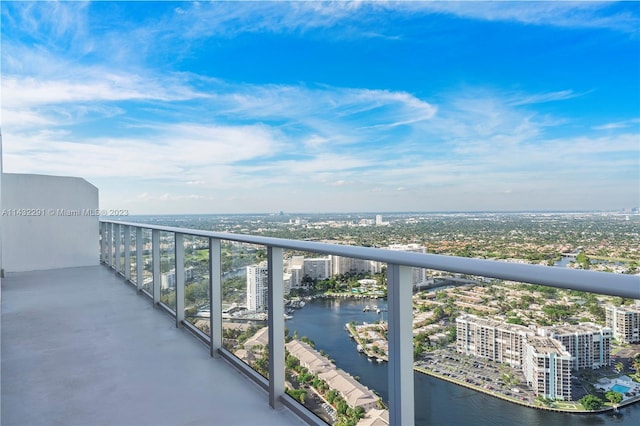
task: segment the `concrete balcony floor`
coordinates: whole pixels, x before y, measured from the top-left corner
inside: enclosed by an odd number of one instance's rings
[[[269,407],[267,393],[221,359],[211,358],[206,347],[186,331],[175,327],[175,321],[159,309],[154,309],[150,300],[139,295],[112,271],[103,266],[85,267],[10,274],[2,280],[1,393],[1,425],[21,425],[296,425],[305,424],[287,409],[274,410]]]

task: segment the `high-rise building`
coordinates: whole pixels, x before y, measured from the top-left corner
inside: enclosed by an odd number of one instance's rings
[[[322,280],[330,278],[332,276],[331,263],[331,259],[328,257],[324,258],[316,258],[304,259],[303,268],[304,275],[309,277],[313,279]]]
[[[513,324],[507,324],[496,320],[478,317],[474,315],[463,315],[456,319],[457,334],[456,341],[457,351],[465,354],[488,359],[508,364],[515,368],[522,368],[526,342],[527,338],[535,335],[534,331],[524,326]]]
[[[304,260],[304,256],[292,256],[292,257],[284,261],[285,273],[290,274],[290,288],[302,288],[302,279],[304,275],[303,270]]]
[[[161,289],[171,289],[176,287],[176,273],[174,268],[169,271],[161,274]],[[194,267],[189,267],[184,269],[184,275],[185,282],[193,279],[194,275]]]
[[[330,255],[332,275],[338,275],[348,273],[368,273],[372,274],[381,272],[381,263],[373,260],[359,259],[333,255],[331,257]]]
[[[612,332],[610,328],[604,328],[592,323],[583,323],[578,325],[562,325],[549,327],[545,327],[538,329],[538,334],[546,337],[550,337],[559,341],[572,356],[573,364],[573,369],[591,368],[595,369],[604,366],[610,365],[610,347]]]
[[[625,343],[640,343],[640,306],[636,305],[632,306],[620,306],[618,307],[610,305],[605,307],[606,319],[606,326],[612,330],[614,338],[620,342]]]
[[[247,309],[250,311],[260,312],[265,311],[268,307],[268,267],[266,262],[263,262],[258,265],[246,266],[247,296]]]
[[[289,269],[289,273],[291,277],[290,280],[290,284],[291,288],[301,288],[302,286],[303,271],[301,266],[297,266]]]
[[[571,373],[573,361],[571,355],[558,340],[537,336],[528,338],[525,347],[526,353],[524,359],[524,364],[523,369],[528,385],[532,387],[536,396],[541,396],[546,398],[564,400],[571,400]]]
[[[421,253],[426,253],[426,247],[414,243],[409,244],[394,244],[387,247],[388,250],[401,251]],[[427,282],[427,270],[423,268],[412,268],[412,273],[413,277],[412,284],[419,287]]]

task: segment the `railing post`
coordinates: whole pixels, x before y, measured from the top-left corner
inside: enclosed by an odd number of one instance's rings
[[[389,388],[389,419],[391,425],[413,425],[415,421],[414,412],[414,383],[412,317],[413,312],[412,299],[412,267],[395,264],[388,264],[387,269],[388,303],[388,330],[389,352],[388,384]]]
[[[144,249],[143,230],[141,227],[136,227],[136,284],[138,292],[142,292],[144,281],[144,266],[143,253]]]
[[[124,238],[124,274],[125,280],[130,281],[131,279],[131,237],[130,226],[125,225],[123,230]]]
[[[223,344],[222,319],[222,294],[221,271],[221,242],[219,239],[209,238],[209,263],[210,289],[209,293],[210,321],[210,355],[213,357],[219,357],[218,350],[222,348]]]
[[[161,275],[160,272],[161,268],[160,267],[160,231],[156,229],[152,229],[152,241],[153,283],[153,300],[154,306],[157,306],[160,302]]]
[[[107,264],[111,267],[113,267],[113,228],[114,224],[112,223],[108,223],[107,231],[108,235],[108,259]]]
[[[283,249],[278,247],[268,246],[268,291],[269,297],[268,316],[269,338],[269,403],[272,408],[279,408],[282,404],[280,397],[285,395],[285,374],[284,305],[283,257]]]
[[[185,276],[184,253],[184,235],[180,233],[174,233],[174,243],[175,263],[174,267],[176,288],[175,292],[176,300],[176,326],[177,328],[181,327],[185,317]]]
[[[107,263],[107,224],[104,222],[100,222],[101,235],[100,248],[100,261],[105,264]]]

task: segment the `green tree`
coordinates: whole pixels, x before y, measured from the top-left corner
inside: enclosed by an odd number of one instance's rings
[[[421,356],[425,350],[424,345],[423,347],[422,343],[419,343],[414,346],[414,350],[413,354],[414,360],[418,360]]]
[[[612,405],[618,404],[618,403],[622,401],[623,397],[621,393],[613,391],[609,391],[605,393],[605,398],[610,401]]]
[[[356,406],[352,411],[354,417],[359,420],[360,419],[361,419],[364,417],[365,413],[364,409],[360,406]]]
[[[636,377],[640,377],[640,356],[637,356],[633,361],[632,363],[633,367],[636,371],[635,375]]]
[[[576,257],[576,262],[581,265],[584,269],[589,269],[589,259],[585,253],[584,252],[580,252]]]
[[[586,395],[578,401],[586,410],[592,411],[597,410],[601,408],[603,404],[603,401],[598,397],[594,395]]]
[[[307,337],[308,336],[303,336],[299,339],[303,342],[306,343],[313,348],[315,348],[315,342]]]
[[[295,357],[291,355],[287,355],[285,363],[287,368],[294,370],[299,366],[299,360]]]
[[[432,317],[434,321],[438,321],[444,317],[445,313],[444,314],[444,310],[441,306],[437,306],[433,311],[433,313]]]
[[[288,394],[301,403],[304,404],[306,395],[306,391],[302,389],[287,389],[286,392]]]
[[[336,411],[337,411],[339,415],[344,415],[348,412],[347,411],[349,408],[348,404],[342,399],[340,399],[336,405]]]

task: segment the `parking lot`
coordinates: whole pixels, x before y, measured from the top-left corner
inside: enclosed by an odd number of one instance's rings
[[[526,385],[526,381],[522,371],[490,360],[459,354],[452,349],[444,349],[428,353],[422,360],[416,362],[417,366],[449,380],[455,381],[472,388],[491,394],[502,396],[528,404],[534,405],[536,398],[531,388]]]

